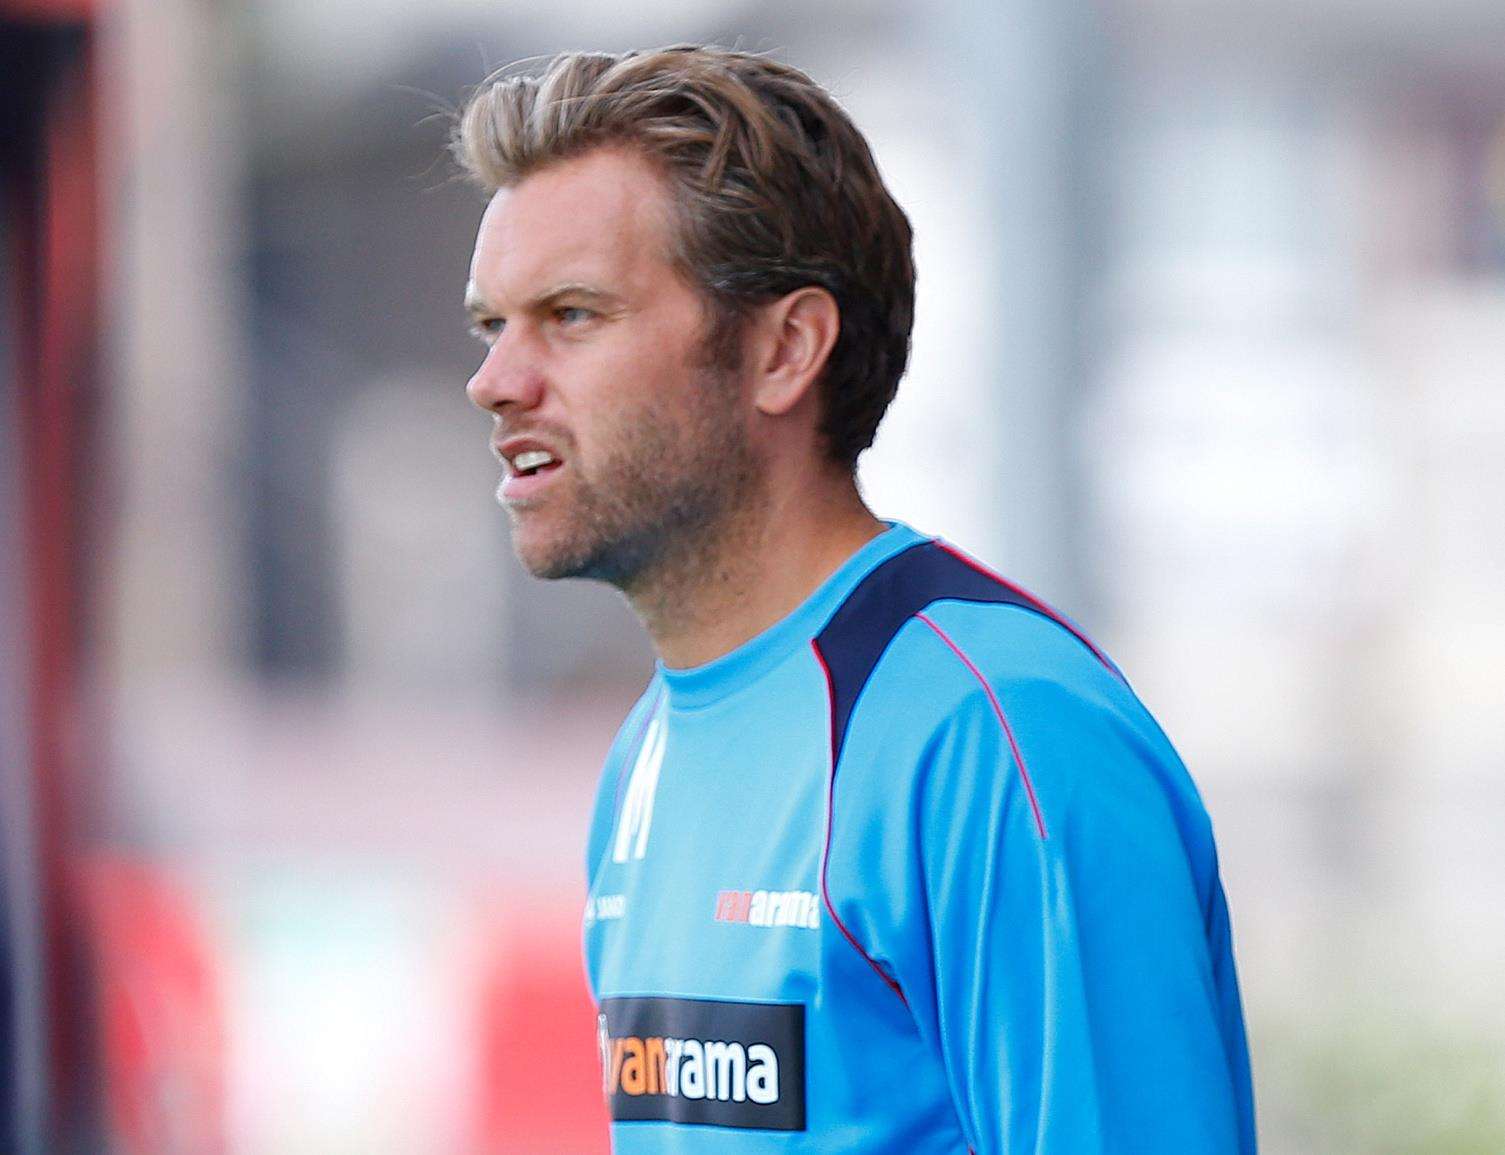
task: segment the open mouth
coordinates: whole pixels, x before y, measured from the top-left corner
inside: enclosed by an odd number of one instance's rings
[[[561,463],[545,450],[527,450],[516,455],[510,462],[513,475],[520,477],[532,477],[558,468]]]

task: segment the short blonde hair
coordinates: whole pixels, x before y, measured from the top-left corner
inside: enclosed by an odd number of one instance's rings
[[[462,168],[488,192],[515,185],[545,166],[615,142],[631,145],[662,170],[673,193],[677,217],[673,259],[710,300],[715,320],[711,341],[719,351],[737,347],[747,308],[811,284],[829,290],[840,308],[841,332],[822,376],[822,431],[831,457],[850,468],[872,441],[908,361],[915,279],[910,222],[886,189],[865,139],[830,95],[805,74],[763,56],[703,46],[681,45],[625,54],[569,53],[556,57],[534,74],[505,70],[485,82],[463,107],[453,136],[453,151]]]

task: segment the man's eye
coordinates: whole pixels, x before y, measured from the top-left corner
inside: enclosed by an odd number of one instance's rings
[[[556,309],[555,315],[560,324],[569,325],[580,324],[596,316],[592,311],[583,307],[573,306],[564,306]]]
[[[488,344],[494,342],[501,332],[506,322],[499,318],[478,318],[471,324],[470,331],[475,337]]]

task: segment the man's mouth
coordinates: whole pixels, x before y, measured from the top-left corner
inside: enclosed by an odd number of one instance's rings
[[[530,477],[558,466],[560,462],[548,451],[540,449],[528,449],[517,454],[508,461],[512,475],[522,477]]]
[[[498,491],[498,499],[508,506],[517,506],[531,502],[547,490],[565,463],[551,452],[536,445],[525,445],[518,448],[507,447],[506,451],[498,451],[506,472]]]

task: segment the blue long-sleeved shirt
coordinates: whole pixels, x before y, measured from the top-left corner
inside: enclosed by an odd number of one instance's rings
[[[787,618],[726,656],[692,670],[659,669],[609,752],[588,843],[587,969],[598,1004],[602,1070],[616,1152],[865,1152],[1089,1155],[1095,1152],[1249,1154],[1255,1147],[1249,1065],[1225,902],[1209,820],[1179,758],[1111,661],[1063,617],[951,548],[897,523],[859,551]]]

